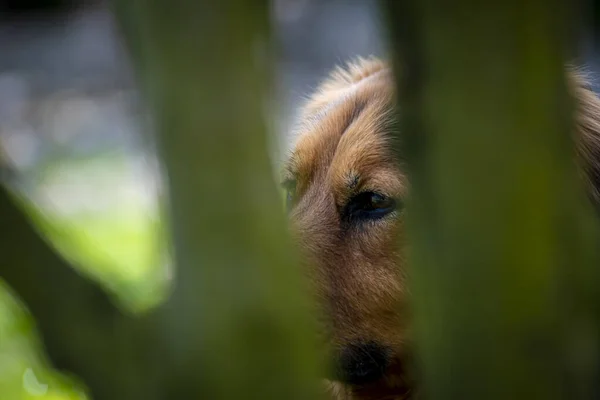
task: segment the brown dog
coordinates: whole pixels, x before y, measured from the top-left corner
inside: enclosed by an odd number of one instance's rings
[[[316,292],[324,313],[322,324],[325,339],[332,349],[333,372],[328,388],[336,399],[406,399],[411,397],[413,384],[406,367],[410,351],[409,317],[402,250],[397,250],[397,243],[403,240],[403,212],[402,201],[407,189],[407,179],[395,161],[388,134],[394,127],[393,105],[395,88],[391,71],[382,61],[373,59],[357,61],[347,68],[334,71],[309,100],[302,112],[297,142],[285,169],[284,180],[292,224],[310,270]],[[599,199],[600,166],[600,101],[574,72],[571,76],[578,105],[577,124],[579,159],[593,199]]]

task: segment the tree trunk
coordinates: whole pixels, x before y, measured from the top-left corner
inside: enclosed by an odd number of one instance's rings
[[[308,303],[305,299],[306,288],[285,234],[283,207],[275,190],[267,148],[265,115],[273,115],[275,110],[265,109],[271,71],[268,1],[246,0],[218,2],[178,0],[138,1],[135,6],[124,0],[119,4],[130,41],[137,44],[138,64],[157,119],[158,142],[168,181],[175,258],[177,266],[173,293],[162,315],[162,325],[171,372],[169,382],[171,398],[180,398],[186,393],[201,393],[208,399],[314,399],[318,375]]]
[[[34,316],[53,364],[79,376],[89,387],[95,400],[210,399],[318,399],[318,369],[311,315],[312,304],[306,299],[304,281],[286,234],[283,209],[276,192],[268,156],[264,115],[272,111],[264,109],[269,74],[268,5],[266,1],[245,0],[221,2],[177,0],[124,0],[117,4],[155,118],[160,152],[166,174],[176,270],[172,293],[165,305],[142,317],[123,314],[93,283],[76,273],[38,236],[5,191],[0,192],[0,216],[2,231],[0,274],[25,302]]]
[[[397,75],[402,126],[401,138],[410,171],[412,193],[408,203],[409,235],[413,240],[411,269],[422,382],[428,399],[530,399],[589,398],[589,383],[575,389],[567,353],[568,343],[574,333],[570,330],[574,276],[592,268],[590,236],[584,233],[590,208],[582,194],[573,161],[572,107],[565,82],[565,63],[571,41],[569,26],[571,11],[566,1],[445,2],[435,0],[385,1],[389,15]]]

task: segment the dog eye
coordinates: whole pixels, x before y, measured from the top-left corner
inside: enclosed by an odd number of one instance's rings
[[[396,202],[393,198],[385,196],[381,194],[373,192],[363,192],[352,198],[348,203],[346,207],[346,215],[351,218],[370,219],[378,219],[387,215],[396,209]]]

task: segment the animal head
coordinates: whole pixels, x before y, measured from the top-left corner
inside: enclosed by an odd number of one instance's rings
[[[375,60],[361,60],[347,69],[340,69],[333,73],[309,101],[302,112],[298,138],[285,169],[283,184],[286,189],[290,219],[318,299],[324,312],[321,327],[333,360],[332,377],[357,389],[377,385],[380,381],[391,378],[389,371],[402,369],[406,343],[407,315],[401,310],[406,309],[407,291],[402,248],[398,246],[403,236],[403,202],[408,185],[393,149],[393,131],[396,127],[394,115],[394,92],[391,72],[382,62]],[[401,373],[393,377],[398,385],[403,385]]]
[[[323,315],[319,316],[321,332],[329,350],[328,358],[332,363],[330,378],[332,392],[339,398],[382,399],[400,399],[409,397],[413,384],[407,367],[411,352],[409,293],[407,285],[405,218],[404,201],[408,192],[409,182],[393,141],[398,127],[395,122],[395,86],[392,71],[384,62],[374,59],[361,59],[345,68],[335,70],[308,100],[301,113],[296,141],[284,171],[283,184],[286,190],[290,221]],[[591,198],[599,199],[600,142],[600,101],[586,85],[581,75],[570,71],[568,77],[577,102],[576,137],[578,161]]]

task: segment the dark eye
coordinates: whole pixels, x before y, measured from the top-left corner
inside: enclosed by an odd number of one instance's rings
[[[373,220],[381,218],[396,210],[396,202],[393,198],[385,196],[381,194],[373,192],[363,192],[352,198],[347,204],[345,210],[345,214],[352,219],[369,219]]]

